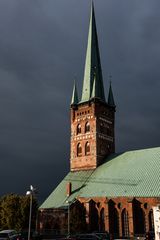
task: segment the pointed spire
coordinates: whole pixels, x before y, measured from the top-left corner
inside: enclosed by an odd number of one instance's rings
[[[92,3],[91,10],[90,23],[89,28],[88,41],[86,57],[85,65],[84,76],[83,85],[81,102],[89,101],[91,97],[96,97],[94,96],[92,96],[92,87],[93,89],[94,76],[95,68],[96,70],[96,92],[98,92],[99,98],[103,101],[105,101],[105,97],[103,83],[102,73],[100,59],[99,49],[98,44],[98,40],[96,26],[95,16],[93,2]]]
[[[78,99],[78,95],[75,81],[74,80],[73,93],[72,94],[71,105],[78,104],[79,100]]]
[[[111,82],[110,80],[110,84],[108,98],[108,104],[113,107],[116,107],[114,100],[112,89]]]

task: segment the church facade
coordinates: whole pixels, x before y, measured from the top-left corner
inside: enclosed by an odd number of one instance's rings
[[[39,216],[38,227],[40,232],[46,229],[54,230],[60,232],[67,227],[68,222],[68,210],[73,211],[77,218],[73,217],[74,221],[78,221],[79,228],[75,231],[87,232],[102,231],[108,231],[113,239],[121,237],[125,238],[139,236],[144,236],[154,231],[153,212],[152,207],[160,204],[160,172],[159,168],[160,158],[160,148],[155,148],[125,152],[123,153],[115,153],[115,116],[116,108],[113,95],[111,83],[110,84],[107,101],[105,96],[99,50],[94,8],[92,4],[91,11],[87,49],[82,92],[82,96],[79,100],[76,85],[74,83],[71,105],[71,138],[70,161],[70,172],[44,202],[39,209]],[[70,219],[70,224],[74,225]],[[69,230],[72,231],[71,225]]]

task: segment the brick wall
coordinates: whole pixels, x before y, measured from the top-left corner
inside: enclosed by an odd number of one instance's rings
[[[101,102],[97,100],[93,100],[88,102],[71,107],[71,148],[70,161],[71,171],[83,170],[94,169],[103,162],[104,158],[115,151],[114,123],[114,109],[106,104]],[[90,152],[86,154],[85,147],[88,142],[90,148]],[[77,151],[78,143],[82,150],[81,154],[78,154]],[[90,127],[90,131],[85,132],[85,127],[88,123]],[[78,128],[81,128],[80,132],[78,132]]]

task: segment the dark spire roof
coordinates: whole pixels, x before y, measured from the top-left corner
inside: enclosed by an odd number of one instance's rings
[[[108,104],[113,107],[115,107],[116,106],[114,100],[112,89],[111,82],[110,80],[110,85],[108,97]]]
[[[71,105],[78,104],[79,100],[78,99],[78,95],[75,81],[74,83],[73,90],[71,102]]]
[[[81,102],[89,101],[91,97],[97,97],[95,94],[98,93],[98,96],[102,101],[105,101],[105,97],[103,83],[102,73],[100,59],[99,49],[98,44],[98,40],[96,26],[95,16],[93,3],[92,2],[91,10],[90,23],[89,28],[88,41],[86,57],[84,75],[83,85]],[[93,90],[94,74],[96,74],[96,80],[95,84],[96,88],[97,89]]]

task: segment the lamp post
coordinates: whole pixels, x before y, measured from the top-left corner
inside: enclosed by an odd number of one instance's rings
[[[30,240],[31,228],[32,213],[32,209],[33,195],[36,189],[32,187],[34,186],[30,185],[30,190],[26,192],[26,195],[30,196],[30,205],[29,214],[29,218],[28,233],[28,240]]]

